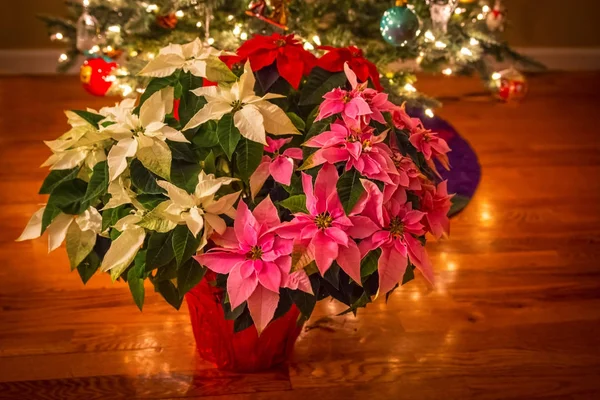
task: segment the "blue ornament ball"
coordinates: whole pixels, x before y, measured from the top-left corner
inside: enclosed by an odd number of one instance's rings
[[[395,6],[385,11],[380,23],[380,29],[383,39],[388,43],[395,46],[405,46],[411,41],[415,39],[420,26],[420,22],[414,12],[404,5],[405,6]]]

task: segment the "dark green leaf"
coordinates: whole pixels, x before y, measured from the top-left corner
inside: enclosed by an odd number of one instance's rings
[[[216,172],[215,156],[214,152],[211,151],[207,157],[203,160],[202,167],[206,174],[215,174]]]
[[[409,265],[405,271],[404,276],[403,274],[402,285],[403,285],[413,280],[414,280],[415,277],[414,272],[415,266],[411,264],[409,264]]]
[[[76,114],[87,122],[93,126],[98,129],[99,127],[99,122],[106,118],[105,117],[101,115],[81,110],[72,110],[72,112]]]
[[[304,120],[301,118],[296,114],[292,112],[288,112],[286,113],[294,125],[299,131],[304,132],[306,126]]]
[[[184,189],[190,193],[193,193],[198,183],[198,176],[202,168],[200,164],[188,163],[174,160],[171,167],[171,182],[177,186]]]
[[[234,152],[242,136],[241,135],[238,129],[234,124],[233,115],[231,114],[227,114],[220,119],[217,125],[217,134],[219,142],[228,159],[231,161],[233,152]]]
[[[192,139],[192,143],[197,147],[202,148],[210,148],[219,145],[219,138],[217,134],[217,123],[214,121],[207,121],[206,123],[202,124],[197,132]]]
[[[179,225],[173,230],[172,241],[173,250],[178,267],[184,262],[190,259],[196,252],[200,244],[202,236],[195,237],[186,225]]]
[[[316,304],[317,300],[315,296],[305,292],[298,290],[292,292],[291,296],[294,303],[298,308],[305,318],[310,318]]]
[[[173,232],[165,233],[153,232],[149,238],[146,259],[146,270],[149,271],[164,266],[174,259],[175,255],[173,251],[172,240]]]
[[[129,214],[130,209],[127,205],[123,205],[115,208],[107,209],[102,211],[102,231],[105,231],[108,227],[113,226],[121,219]]]
[[[95,251],[93,251],[78,265],[77,270],[81,279],[85,285],[98,269],[100,267],[101,261]]]
[[[167,302],[176,309],[179,310],[180,307],[183,300],[183,297],[179,295],[178,289],[175,286],[170,280],[162,280],[164,281],[155,282],[155,290],[160,293]]]
[[[136,197],[136,200],[140,203],[149,211],[154,209],[161,203],[168,200],[166,196],[161,195],[145,194],[141,194]]]
[[[308,213],[306,206],[306,195],[301,194],[297,195],[291,196],[284,200],[278,202],[278,206],[279,205],[289,210],[290,212],[295,213],[301,212],[304,213]]]
[[[50,194],[55,187],[61,183],[66,181],[75,179],[80,171],[80,166],[75,168],[66,170],[51,170],[49,174],[44,181],[40,189],[39,194]]]
[[[165,88],[170,86],[174,86],[178,78],[176,73],[167,77],[153,78],[146,87],[140,99],[138,109],[144,104],[146,100],[147,100],[155,93]]]
[[[234,331],[235,333],[240,332],[252,326],[253,325],[253,321],[249,312],[248,308],[246,307],[243,312],[234,322]]]
[[[245,138],[242,138],[236,152],[236,164],[238,168],[238,171],[241,177],[246,180],[252,175],[260,163],[262,159],[264,146],[260,143],[249,140]]]
[[[361,277],[367,277],[371,275],[376,271],[378,267],[378,261],[381,254],[381,249],[376,249],[371,251],[362,259],[361,264]]]
[[[144,283],[145,269],[145,251],[140,251],[136,256],[133,267],[129,269],[127,276],[127,280],[129,288],[135,303],[140,310],[140,312],[143,308],[145,293]]]
[[[180,80],[182,91],[179,108],[179,115],[181,126],[185,126],[190,120],[206,103],[205,97],[197,96],[190,91],[203,86],[203,80],[201,77],[197,77],[188,72],[181,74]]]
[[[306,136],[305,140],[307,140],[325,131],[329,126],[331,123],[332,119],[331,117],[313,123],[307,133]]]
[[[162,179],[150,171],[137,159],[132,159],[130,166],[131,184],[143,193],[150,194],[159,194],[166,193],[164,189],[157,185],[157,180],[162,180]]]
[[[335,289],[339,290],[340,288],[340,268],[339,266],[335,261],[331,266],[325,273],[323,277],[326,281],[330,283]]]
[[[360,180],[360,174],[353,168],[352,170],[344,172],[339,179],[337,185],[337,190],[342,204],[346,213],[349,214],[358,201],[360,197],[364,192],[364,188]]]
[[[179,293],[182,297],[200,282],[204,276],[207,270],[206,268],[201,266],[196,260],[191,258],[184,263],[178,268],[177,273],[177,282]]]
[[[280,290],[280,296],[278,304],[273,317],[273,321],[285,315],[292,307],[293,303],[291,295],[292,291],[290,289],[282,288]]]
[[[347,78],[343,72],[333,73],[326,71],[318,67],[314,67],[306,83],[303,87],[299,103],[300,106],[312,105],[321,103],[324,95],[335,88],[341,87],[345,87],[347,83]]]
[[[98,163],[94,166],[92,174],[89,182],[87,188],[83,201],[85,203],[91,203],[99,197],[106,193],[108,188],[109,182],[108,165],[106,161],[103,161]]]
[[[363,292],[361,296],[355,301],[352,304],[348,309],[337,315],[339,316],[344,315],[350,312],[352,312],[355,316],[356,314],[356,310],[359,308],[363,308],[367,306],[367,304],[371,303],[371,297],[365,292]]]
[[[44,232],[48,226],[60,212],[75,215],[79,215],[89,207],[89,203],[82,202],[86,192],[87,183],[79,179],[75,179],[58,184],[51,193],[42,218],[42,232]]]
[[[245,301],[236,308],[232,310],[231,309],[231,304],[226,296],[224,296],[223,299],[222,303],[222,307],[224,311],[225,317],[226,320],[230,320],[234,321],[235,320],[242,315],[246,307],[247,303]]]
[[[166,140],[172,154],[172,158],[177,160],[181,160],[193,163],[197,163],[199,160],[196,154],[188,143],[175,142]]]

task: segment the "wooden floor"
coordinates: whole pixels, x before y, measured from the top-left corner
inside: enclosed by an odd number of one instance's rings
[[[219,372],[196,357],[187,311],[174,311],[152,292],[142,314],[136,309],[124,284],[111,284],[107,276],[96,276],[85,288],[70,268],[63,249],[47,255],[45,241],[14,243],[29,217],[45,199],[36,192],[46,172],[38,167],[49,154],[41,140],[53,139],[67,128],[61,109],[102,106],[113,100],[88,97],[80,88],[76,78],[0,78],[0,320],[0,399],[164,399],[168,398],[295,399],[600,399],[600,73],[552,74],[532,78],[530,95],[522,105],[500,104],[481,94],[447,102],[440,112],[470,141],[480,156],[484,177],[473,203],[453,221],[451,239],[430,246],[439,284],[431,292],[418,280],[395,292],[387,305],[380,300],[357,316],[331,317],[343,308],[334,302],[322,302],[297,344],[293,363],[269,373],[246,375]],[[423,78],[418,85],[423,91],[444,96],[481,91],[479,81],[467,79]]]

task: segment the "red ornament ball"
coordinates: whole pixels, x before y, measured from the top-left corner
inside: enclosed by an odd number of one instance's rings
[[[503,71],[497,72],[492,75],[492,87],[498,98],[506,102],[522,100],[527,95],[528,89],[528,84],[525,76],[515,69],[510,67],[509,69]]]
[[[96,58],[90,58],[85,61],[81,67],[80,72],[80,79],[85,90],[91,94],[97,96],[105,96],[106,94],[113,84],[113,82],[108,79],[111,75],[111,72],[118,67],[117,63],[111,61],[107,61],[100,57]]]

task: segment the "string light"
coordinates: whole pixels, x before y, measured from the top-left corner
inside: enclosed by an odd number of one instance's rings
[[[121,31],[121,27],[117,25],[113,25],[108,27],[108,31],[115,33],[120,33]]]
[[[412,84],[408,83],[407,82],[404,86],[404,90],[406,90],[408,92],[416,92],[417,90]]]
[[[213,38],[209,38],[207,42],[208,42],[209,45],[213,45],[215,41],[215,39]]]
[[[146,8],[146,10],[149,14],[150,13],[154,12],[158,10],[158,6],[155,4],[149,4]]]
[[[465,10],[461,8],[456,8],[455,13],[457,15],[458,15],[462,14]]]
[[[58,32],[50,37],[52,38],[50,39],[55,40],[61,40],[65,37],[64,36],[61,32]]]
[[[443,74],[449,76],[450,74],[451,76],[453,72],[451,68],[445,68],[442,72]]]
[[[491,77],[493,80],[497,80],[501,79],[502,75],[498,72],[494,72],[491,76]]]
[[[232,15],[228,15],[227,19],[228,21],[232,21],[234,18],[234,16]]]
[[[447,46],[444,42],[438,41],[435,42],[435,47],[439,49],[443,49],[447,47]]]
[[[460,52],[462,52],[460,53],[466,56],[472,56],[473,54],[471,50],[465,47],[463,47]]]
[[[321,46],[321,44],[322,44],[319,36],[318,35],[314,35],[312,38],[312,41],[319,46]]]
[[[428,30],[428,31],[425,32],[424,36],[426,40],[430,41],[434,41],[435,39],[435,37],[432,32]]]
[[[484,15],[480,13],[480,14],[477,15],[477,19],[479,20],[483,20],[484,19]]]
[[[94,45],[90,50],[91,53],[96,53],[100,51],[100,47],[98,45]]]
[[[430,108],[428,108],[425,111],[425,113],[429,118],[433,118],[435,116],[433,112]]]
[[[147,53],[147,57],[149,60],[153,60],[155,58],[155,54],[153,53]]]
[[[198,21],[196,24],[196,26],[197,28],[201,28],[202,26],[202,22]]]
[[[59,62],[63,62],[67,61],[69,57],[68,58],[67,54],[63,53],[59,56]]]
[[[474,38],[470,38],[470,42],[469,40],[470,45],[475,46],[479,45],[479,41],[478,40]]]
[[[304,49],[308,51],[311,51],[315,49],[313,45],[309,42],[305,42],[303,46]]]
[[[175,16],[179,18],[183,18],[185,14],[184,13],[182,10],[178,10],[177,12],[176,10]]]
[[[233,30],[232,32],[235,36],[239,36],[241,33],[241,26],[240,24],[236,24],[236,25]]]
[[[482,8],[482,12],[485,13],[489,13],[490,11],[490,7],[488,5],[484,5]]]
[[[136,57],[139,53],[136,51],[134,50],[130,52],[130,56],[132,57]]]
[[[121,89],[123,98],[124,97],[126,97],[133,92],[133,89],[130,85],[126,84],[122,84],[118,86]]]
[[[248,39],[248,34],[246,32],[242,32],[240,36],[240,39],[245,41],[246,40]]]

